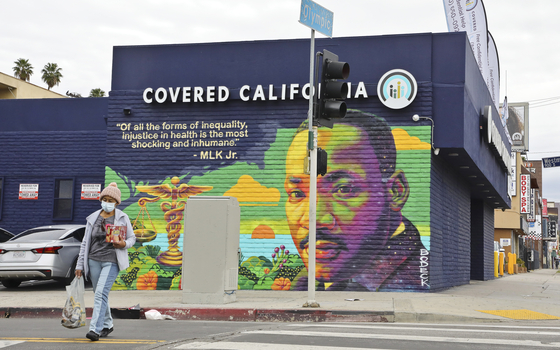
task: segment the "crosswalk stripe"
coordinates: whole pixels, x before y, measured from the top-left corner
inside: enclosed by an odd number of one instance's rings
[[[419,336],[413,336],[390,334],[374,334],[352,333],[315,332],[297,331],[280,331],[282,330],[266,331],[262,330],[260,331],[251,331],[243,332],[243,334],[265,334],[269,335],[306,336],[327,337],[350,338],[377,339],[412,341],[442,342],[455,343],[469,343],[499,345],[526,346],[556,348],[560,348],[560,342],[543,343],[539,341],[527,340],[490,339],[463,338],[443,337]]]
[[[224,350],[287,350],[285,349],[294,350],[366,350],[365,348],[323,346],[283,344],[260,343],[240,342],[193,342],[195,343],[184,344],[176,347],[173,349],[198,349],[205,350],[203,349]],[[372,348],[367,348],[367,350],[387,350],[388,349]]]
[[[452,328],[436,328],[418,327],[410,328],[412,327],[398,326],[372,325],[343,325],[321,324],[307,324],[305,325],[289,325],[293,327],[297,326],[302,327],[333,328],[343,328],[366,329],[385,329],[396,330],[433,331],[456,332],[464,332],[487,333],[519,334],[519,331],[497,330],[466,329]],[[560,332],[552,332],[530,331],[523,331],[523,335],[547,335],[560,336]]]
[[[9,346],[19,344],[24,342],[22,341],[6,341],[0,340],[0,348],[5,348]]]
[[[462,327],[466,326],[470,328],[496,328],[517,329],[521,329],[525,330],[530,329],[551,329],[560,330],[560,327],[539,326],[532,326],[529,324],[521,326],[510,325],[508,324],[503,325],[487,324],[454,324],[432,323],[421,323],[422,326],[450,327]],[[407,325],[414,328],[419,324],[405,323],[387,323],[387,326],[395,325],[399,326],[403,326]],[[290,324],[290,326],[295,326],[298,324]]]

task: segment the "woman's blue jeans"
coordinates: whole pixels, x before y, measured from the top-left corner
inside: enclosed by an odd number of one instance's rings
[[[118,275],[119,271],[118,265],[116,263],[108,262],[102,262],[90,259],[89,260],[89,270],[92,281],[93,289],[95,294],[93,311],[89,330],[99,334],[103,328],[109,328],[113,327],[113,320],[111,314],[108,298],[109,292]]]

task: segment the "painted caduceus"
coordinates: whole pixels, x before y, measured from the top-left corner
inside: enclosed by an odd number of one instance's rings
[[[154,201],[158,197],[157,201],[164,201],[159,205],[164,213],[164,217],[167,223],[166,228],[168,235],[169,249],[157,257],[157,261],[161,264],[171,266],[180,266],[182,263],[182,253],[179,249],[178,244],[182,226],[181,222],[186,202],[189,197],[211,190],[213,186],[196,186],[184,184],[179,184],[181,180],[177,177],[172,177],[171,184],[164,184],[152,186],[136,186],[137,190],[156,197],[156,198],[141,198],[140,201],[145,200]]]

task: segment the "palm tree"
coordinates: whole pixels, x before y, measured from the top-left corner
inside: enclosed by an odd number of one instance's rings
[[[48,90],[50,90],[53,86],[57,85],[58,86],[63,75],[61,74],[61,70],[56,63],[47,63],[42,70],[42,79],[48,86]]]
[[[90,93],[89,97],[103,97],[105,96],[105,92],[101,89],[99,88],[95,88],[90,91]]]
[[[30,64],[28,59],[26,59],[20,58],[14,62],[15,66],[13,67],[14,75],[15,77],[28,82],[30,79],[30,77],[33,73],[33,66]]]

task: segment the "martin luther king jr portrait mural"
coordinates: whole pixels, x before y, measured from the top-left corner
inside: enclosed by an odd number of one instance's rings
[[[409,198],[410,190],[405,173],[396,168],[396,147],[391,129],[384,120],[373,115],[350,109],[345,118],[334,124],[332,129],[322,127],[318,128],[318,146],[327,151],[328,155],[327,173],[317,178],[316,245],[316,290],[361,291],[420,290],[429,288],[427,281],[427,266],[428,252],[422,243],[417,228],[402,214],[401,210]],[[287,219],[293,241],[306,267],[308,267],[309,211],[309,176],[302,173],[308,134],[306,126],[302,126],[295,135],[287,153],[285,187],[288,197],[285,207]],[[292,289],[307,290],[307,272],[303,271],[292,283]]]

